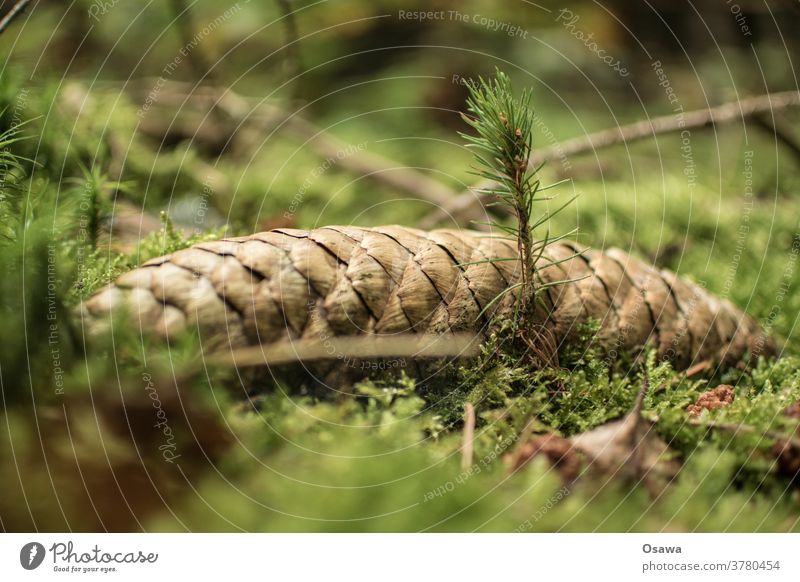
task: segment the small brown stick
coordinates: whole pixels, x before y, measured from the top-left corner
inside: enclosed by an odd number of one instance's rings
[[[685,374],[687,377],[691,377],[700,373],[706,370],[711,366],[711,362],[707,360],[698,363],[692,366],[686,370]]]
[[[465,405],[463,438],[462,445],[462,469],[466,470],[473,464],[474,436],[476,418],[474,406],[468,401]]]
[[[347,336],[333,337],[327,340],[307,339],[287,340],[270,344],[255,345],[212,354],[206,358],[206,362],[221,365],[230,365],[236,367],[245,367],[329,360],[364,360],[394,357],[428,358],[471,357],[477,355],[480,341],[477,336],[467,333],[445,335],[401,334],[390,336]]]
[[[800,105],[800,91],[788,91],[751,97],[710,108],[673,115],[662,116],[596,132],[585,136],[573,138],[550,146],[534,153],[528,163],[535,167],[552,160],[597,150],[619,144],[625,144],[668,133],[723,124]],[[484,180],[425,217],[418,226],[424,229],[432,228],[448,217],[456,217],[462,221],[479,220],[484,213],[481,204],[485,196],[484,191],[495,186],[493,182]],[[495,206],[492,210],[504,210],[503,206]]]
[[[5,31],[15,18],[23,13],[30,1],[31,0],[19,0],[0,21],[0,34]]]

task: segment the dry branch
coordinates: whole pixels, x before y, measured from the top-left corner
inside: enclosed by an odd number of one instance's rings
[[[5,15],[0,21],[0,35],[4,32],[13,21],[17,17],[21,15],[27,7],[31,0],[19,0]]]
[[[296,114],[290,114],[273,105],[243,97],[232,91],[206,87],[197,87],[187,83],[172,82],[160,93],[158,104],[184,108],[187,103],[193,104],[195,109],[220,109],[232,120],[228,128],[218,128],[215,134],[231,136],[247,128],[257,128],[259,137],[265,137],[267,132],[279,128],[293,138],[301,141],[319,157],[336,159],[338,166],[368,179],[377,184],[429,202],[436,207],[443,206],[456,197],[458,192],[423,173],[380,155],[356,147],[340,139]],[[154,123],[140,126],[146,130],[152,132]],[[173,120],[156,125],[167,128]]]
[[[529,161],[530,166],[537,167],[543,163],[568,156],[594,151],[623,143],[628,144],[648,138],[673,132],[700,128],[728,123],[741,119],[756,117],[800,104],[800,91],[788,91],[746,98],[714,107],[680,114],[657,117],[627,125],[608,129],[555,144],[533,153]],[[419,225],[423,228],[431,228],[449,218],[457,221],[482,220],[486,211],[482,209],[483,191],[496,186],[492,181],[482,181],[427,216]]]
[[[200,244],[151,261],[125,275],[83,304],[84,313],[94,329],[108,323],[111,311],[125,306],[145,329],[170,337],[186,327],[199,329],[203,342],[234,349],[291,339],[312,339],[369,334],[383,336],[410,333],[426,334],[483,333],[495,315],[513,316],[515,294],[502,292],[519,281],[519,263],[515,241],[467,231],[423,231],[397,226],[375,228],[329,227],[308,231],[284,229]],[[657,270],[615,248],[602,253],[567,242],[549,244],[536,266],[537,284],[542,286],[541,301],[524,324],[543,328],[559,348],[580,338],[580,324],[591,319],[601,321],[597,342],[612,354],[639,351],[648,344],[654,346],[659,356],[683,370],[700,361],[711,360],[726,366],[740,362],[748,353],[754,356],[775,354],[775,345],[754,320],[729,303],[665,270]]]
[[[332,359],[345,361],[381,359],[394,357],[427,358],[474,357],[478,352],[477,336],[470,334],[453,334],[446,337],[439,335],[413,335],[407,334],[389,337],[345,336],[323,340],[317,339],[289,339],[269,344],[236,349],[229,352],[212,355],[205,361],[209,363],[228,364],[237,367],[246,367],[267,365],[276,366],[300,361],[307,362]]]

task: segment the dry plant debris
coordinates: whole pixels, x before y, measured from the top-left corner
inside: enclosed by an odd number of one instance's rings
[[[726,407],[733,402],[735,396],[734,389],[731,385],[723,384],[700,395],[695,403],[687,408],[687,413],[691,416],[699,416],[703,410],[707,410],[711,411]]]

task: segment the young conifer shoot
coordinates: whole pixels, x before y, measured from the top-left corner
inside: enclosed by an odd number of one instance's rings
[[[522,269],[520,281],[505,291],[518,291],[517,313],[514,319],[515,329],[522,331],[516,323],[530,314],[536,295],[547,287],[568,281],[558,281],[545,284],[536,280],[537,266],[554,263],[543,254],[547,245],[574,234],[574,230],[561,236],[551,237],[547,224],[550,218],[572,202],[574,197],[553,212],[544,212],[536,218],[534,214],[534,203],[550,200],[541,194],[556,184],[543,188],[537,174],[541,168],[532,166],[530,162],[533,146],[534,111],[531,107],[531,92],[525,89],[519,98],[514,97],[510,78],[498,69],[493,80],[478,79],[467,83],[469,94],[467,101],[468,114],[462,114],[463,119],[477,132],[477,136],[464,133],[460,134],[474,151],[477,164],[475,174],[491,181],[492,186],[480,191],[498,199],[493,204],[507,204],[516,218],[516,225],[509,225],[493,222],[489,224],[516,239]],[[538,241],[534,236],[533,231],[544,224],[547,233]]]

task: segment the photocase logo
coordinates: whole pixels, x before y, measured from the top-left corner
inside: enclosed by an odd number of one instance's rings
[[[20,552],[20,562],[23,568],[27,570],[33,570],[40,566],[45,557],[45,549],[43,545],[37,542],[30,542],[23,546]]]

